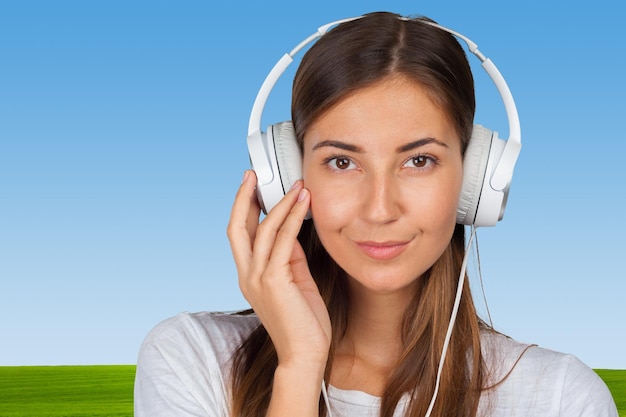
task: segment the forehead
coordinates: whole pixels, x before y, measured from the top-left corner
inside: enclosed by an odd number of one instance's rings
[[[460,148],[460,140],[450,116],[444,111],[443,107],[434,101],[431,94],[424,86],[404,77],[387,78],[372,85],[355,91],[338,101],[313,122],[304,136],[304,149],[311,149],[318,142],[328,140],[339,140],[375,148],[397,147],[407,142],[425,137],[435,138],[447,144],[453,149]]]

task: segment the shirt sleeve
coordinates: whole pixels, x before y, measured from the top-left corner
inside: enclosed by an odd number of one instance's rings
[[[519,417],[618,417],[616,405],[608,388],[604,382],[593,370],[574,355],[558,352],[533,345],[522,344],[512,339],[495,334],[487,334],[484,346],[491,377],[489,383],[494,384],[495,389],[485,392],[481,399],[479,416]]]
[[[165,321],[156,326],[148,335],[141,346],[138,358],[134,390],[134,409],[136,417],[184,416],[189,417],[228,417],[227,392],[216,342],[206,327],[206,323],[201,323],[194,316],[184,313]]]
[[[575,357],[570,356],[563,386],[563,393],[561,399],[561,415],[575,417],[618,417],[617,408],[611,393],[602,379],[590,368]]]

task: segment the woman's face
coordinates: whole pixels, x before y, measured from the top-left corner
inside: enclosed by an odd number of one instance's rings
[[[422,86],[402,77],[394,77],[357,91],[334,105],[309,127],[304,137],[303,168],[304,185],[311,191],[311,212],[320,240],[333,259],[344,269],[352,281],[371,291],[388,294],[405,289],[431,267],[447,247],[455,228],[457,204],[461,189],[463,173],[460,138],[446,114],[433,103]]]

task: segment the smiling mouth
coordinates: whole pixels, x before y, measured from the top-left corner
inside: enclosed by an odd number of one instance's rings
[[[356,242],[357,245],[365,255],[373,259],[383,261],[390,260],[400,255],[408,246],[409,242]]]

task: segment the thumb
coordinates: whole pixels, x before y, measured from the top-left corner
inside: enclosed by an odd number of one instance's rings
[[[293,247],[289,262],[291,268],[293,273],[293,278],[295,283],[300,284],[307,281],[312,280],[312,277],[309,269],[308,264],[305,253],[302,247],[298,241],[296,241]]]
[[[305,295],[311,295],[315,297],[321,297],[318,286],[311,273],[306,256],[302,247],[299,242],[296,242],[292,251],[290,262],[290,266],[292,271],[293,283],[296,284]]]

